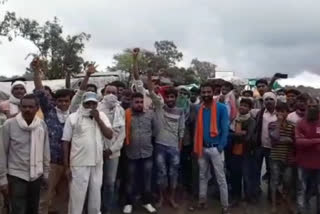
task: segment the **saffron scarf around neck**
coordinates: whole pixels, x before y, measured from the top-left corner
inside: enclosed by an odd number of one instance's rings
[[[203,117],[203,111],[205,107],[204,104],[201,104],[198,114],[197,118],[196,127],[195,136],[194,153],[199,157],[201,157],[203,153],[203,142],[204,136]],[[211,105],[211,109],[210,128],[210,136],[213,138],[217,136],[218,136],[217,119],[217,105],[216,101],[213,101]]]
[[[126,139],[125,144],[128,145],[130,144],[131,130],[132,113],[132,112],[131,108],[128,108],[125,112],[125,127]]]

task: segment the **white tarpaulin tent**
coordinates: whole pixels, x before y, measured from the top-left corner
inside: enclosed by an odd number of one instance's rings
[[[54,91],[65,87],[65,80],[63,79],[60,79],[56,80],[45,80],[43,81],[43,85],[47,85],[48,86]],[[11,86],[11,82],[0,82],[0,91],[1,91],[7,94],[10,94]],[[26,85],[27,93],[31,93],[33,91],[34,87],[34,82],[32,81],[25,81]]]

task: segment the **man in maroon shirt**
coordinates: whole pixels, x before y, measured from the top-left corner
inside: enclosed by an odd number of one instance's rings
[[[306,118],[298,122],[296,129],[296,158],[298,170],[297,193],[297,197],[298,213],[304,213],[305,211],[306,194],[307,184],[307,180],[311,180],[315,181],[317,188],[317,213],[320,213],[320,148],[320,120],[319,101],[313,98],[309,98],[308,102],[308,106]]]

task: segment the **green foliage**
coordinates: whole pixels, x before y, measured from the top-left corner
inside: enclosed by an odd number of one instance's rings
[[[154,45],[154,46],[156,50],[156,55],[160,57],[165,60],[168,65],[173,66],[178,62],[182,60],[183,56],[182,52],[179,52],[176,45],[175,45],[173,41],[170,41],[164,40],[162,41],[156,41]]]
[[[155,42],[155,52],[147,50],[140,50],[139,58],[138,58],[140,70],[143,72],[147,70],[152,70],[155,74],[161,69],[166,69],[170,67],[175,65],[175,62],[182,60],[182,53],[177,50],[177,48],[173,42],[165,41]],[[115,63],[113,67],[108,67],[108,69],[113,71],[116,70],[120,70],[130,72],[132,65],[133,61],[132,56],[132,50],[126,48],[122,53],[116,54],[113,58]]]
[[[140,50],[138,61],[140,72],[142,74],[146,74],[147,71],[151,72],[155,75],[159,75],[170,78],[175,84],[185,84],[198,83],[201,81],[197,76],[192,68],[184,69],[186,68],[175,66],[176,62],[182,61],[183,53],[179,52],[176,46],[173,42],[169,41],[160,41],[155,43],[155,52],[147,50]],[[109,70],[114,71],[119,70],[123,71],[130,72],[132,67],[133,61],[132,54],[132,50],[126,48],[122,53],[116,54],[113,58],[115,63],[113,67],[108,67]]]
[[[47,79],[54,79],[65,78],[67,70],[75,74],[81,72],[85,61],[80,55],[83,51],[85,47],[84,43],[90,39],[90,34],[82,33],[75,35],[69,35],[65,37],[63,35],[63,28],[56,16],[53,21],[47,21],[44,25],[40,25],[37,21],[24,18],[17,18],[14,12],[7,12],[3,20],[0,24],[0,36],[6,36],[10,42],[16,37],[22,37],[32,42],[38,48],[38,53],[29,55],[38,56],[47,61],[47,70],[45,73]]]
[[[176,85],[184,85],[193,84],[191,83],[199,84],[200,82],[200,80],[191,68],[185,69],[187,68],[173,66],[175,67],[170,67],[168,70],[164,71],[165,75],[166,76],[170,78],[175,84]]]
[[[215,71],[216,65],[212,63],[205,61],[201,61],[196,58],[191,61],[191,69],[195,71],[199,76],[202,82],[203,81],[207,80],[210,77],[214,77],[215,73]]]

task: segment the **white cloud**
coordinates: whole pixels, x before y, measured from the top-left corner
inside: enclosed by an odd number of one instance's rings
[[[297,0],[267,1],[246,0],[236,1],[201,0],[197,1],[187,0],[164,0],[160,1],[138,0],[134,1],[120,0],[67,0],[48,1],[38,0],[18,1],[10,0],[0,8],[0,14],[6,10],[16,11],[18,16],[36,19],[41,23],[56,16],[61,20],[66,34],[83,32],[90,33],[92,37],[84,54],[87,60],[94,60],[103,68],[112,63],[112,55],[126,48],[138,46],[149,49],[153,48],[154,40],[173,40],[185,56],[181,65],[188,66],[192,58],[210,61],[218,65],[220,69],[234,70],[237,75],[243,77],[252,77],[271,76],[276,72],[287,73],[294,76],[305,69],[315,73],[320,70],[320,62],[317,58],[320,54],[320,27],[320,2],[309,0],[301,1]],[[19,41],[19,46],[13,43],[0,45],[0,64],[2,68],[0,74],[22,74],[26,65],[24,59],[24,54],[29,52],[30,46],[24,45]]]
[[[279,80],[279,83],[284,86],[299,86],[303,85],[304,86],[308,86],[316,88],[320,88],[320,75],[312,73],[308,71],[304,71],[295,76],[287,79]]]

